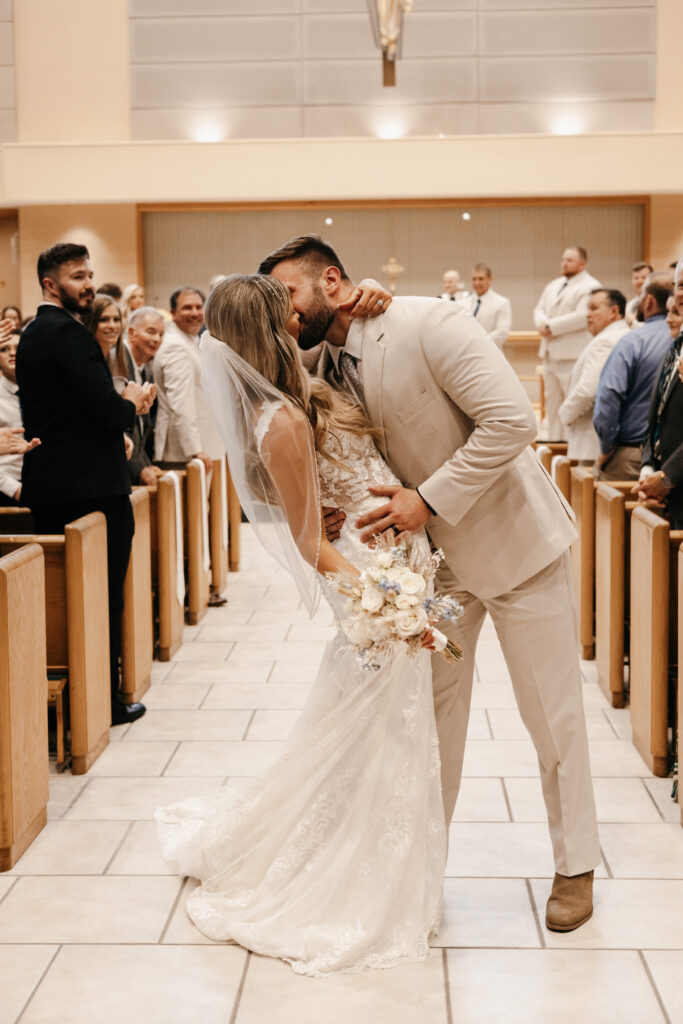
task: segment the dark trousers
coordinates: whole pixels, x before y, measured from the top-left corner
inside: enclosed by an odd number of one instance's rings
[[[0,493],[0,507],[20,507],[19,502],[14,498],[8,496],[1,492]]]
[[[109,612],[110,655],[110,675],[112,702],[116,700],[119,687],[119,663],[121,651],[121,619],[124,603],[123,599],[124,583],[129,561],[134,530],[134,518],[129,495],[102,498],[84,498],[49,506],[34,506],[32,509],[36,533],[43,534],[63,533],[66,525],[83,516],[96,511],[102,512],[106,517]]]

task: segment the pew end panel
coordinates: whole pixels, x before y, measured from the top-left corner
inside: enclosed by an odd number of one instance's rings
[[[43,550],[36,544],[29,544],[0,557],[0,871],[10,870],[46,824],[49,780],[47,709],[45,585]]]
[[[234,572],[239,571],[241,551],[240,531],[242,518],[242,511],[238,495],[233,483],[228,467],[227,468],[226,479],[229,529],[229,571]]]
[[[153,578],[157,587],[158,605],[158,654],[161,661],[169,661],[182,644],[184,620],[184,596],[185,588],[182,544],[183,538],[182,487],[175,488],[172,477],[167,474],[158,479],[156,489],[149,493],[152,507],[152,552]]]
[[[650,509],[640,506],[634,509],[631,518],[631,579],[630,584],[631,606],[630,653],[630,706],[634,745],[652,773],[659,777],[666,777],[669,769],[668,749],[670,606],[670,548],[672,539],[667,520]]]
[[[205,526],[207,514],[206,500],[209,495],[204,493],[202,486],[202,467],[199,460],[191,460],[187,465],[186,470],[179,473],[183,481],[183,500],[185,539],[185,550],[187,570],[187,601],[186,618],[189,625],[196,625],[202,620],[208,608],[210,585],[210,554],[208,550],[208,530],[205,538]]]
[[[216,593],[222,594],[227,583],[229,540],[228,497],[226,470],[226,461],[225,457],[214,460],[209,495],[209,521],[211,568],[211,586]]]
[[[150,686],[154,644],[153,631],[151,553],[150,499],[146,488],[136,488],[131,495],[135,526],[129,565],[124,586],[124,609],[122,617],[121,688],[124,701],[128,703],[139,701]]]
[[[624,494],[607,483],[597,483],[595,495],[595,647],[598,684],[613,707],[622,708],[626,705],[625,671],[627,600],[626,582],[628,578],[628,515]]]
[[[65,554],[68,624],[69,678],[69,693],[71,721],[72,774],[85,774],[108,744],[111,721],[111,697],[109,655],[109,630],[106,520],[102,513],[94,512],[67,525],[65,529]]]
[[[567,502],[570,500],[570,474],[573,463],[566,455],[554,454],[551,460],[551,467],[550,474],[553,480]]]
[[[595,482],[592,468],[574,466],[567,469],[569,492],[567,496],[576,517],[576,526],[579,536],[572,546],[572,566],[579,617],[579,640],[584,660],[592,660],[595,656],[594,629],[595,547]]]

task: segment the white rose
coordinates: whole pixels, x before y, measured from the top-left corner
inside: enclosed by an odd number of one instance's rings
[[[387,569],[393,566],[394,562],[394,557],[392,553],[388,551],[382,551],[377,554],[376,561],[377,565],[384,569]]]
[[[384,603],[384,594],[374,586],[366,585],[363,589],[361,600],[362,607],[367,611],[374,613],[379,611],[382,607]]]
[[[361,618],[345,619],[342,623],[343,630],[348,639],[354,644],[360,646],[366,646],[371,640],[367,626],[367,619],[363,617]]]
[[[367,620],[366,625],[368,635],[376,644],[389,638],[392,634],[392,623],[383,617],[375,617]]]
[[[420,601],[419,597],[407,593],[401,592],[395,597],[395,607],[402,610],[418,605]]]
[[[423,608],[419,607],[404,610],[397,612],[394,621],[394,625],[395,633],[399,638],[404,639],[421,634],[428,626],[428,620],[427,615]]]
[[[422,594],[426,588],[426,584],[424,578],[419,574],[407,571],[400,576],[399,581],[401,585],[402,593],[411,595]]]

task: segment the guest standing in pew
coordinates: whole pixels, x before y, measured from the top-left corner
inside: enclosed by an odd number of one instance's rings
[[[21,412],[16,381],[16,353],[20,335],[14,330],[14,321],[7,318],[0,321],[0,427],[22,428]],[[0,455],[0,507],[19,507],[21,498],[21,477],[23,458],[21,454]]]
[[[640,478],[632,492],[640,501],[655,500],[660,507],[665,508],[672,530],[683,530],[683,381],[681,377],[681,348],[683,344],[683,310],[672,295],[668,303],[667,323],[673,339],[671,347],[662,364],[650,404],[648,429],[643,448]],[[680,263],[681,274],[683,278],[683,263]]]
[[[127,368],[126,376],[139,384],[154,383],[152,367],[153,360],[163,341],[166,320],[155,307],[145,306],[134,311],[130,317],[127,335],[123,348]],[[148,414],[136,416],[136,425],[131,435],[134,450],[128,464],[132,485],[155,486],[157,480],[164,470],[153,464],[154,452],[154,429],[157,406],[156,400]]]
[[[26,437],[41,437],[42,445],[26,455],[22,475],[22,502],[32,509],[37,533],[62,533],[69,522],[97,510],[106,517],[109,598],[110,674],[113,725],[132,721],[146,712],[143,704],[124,704],[119,697],[119,666],[124,583],[135,525],[129,498],[130,488],[123,433],[133,428],[136,415],[147,413],[154,399],[154,388],[129,381],[118,395],[102,349],[81,321],[94,302],[93,275],[86,246],[61,242],[39,254],[38,275],[44,298],[32,323],[25,330],[18,348],[16,370]]]
[[[638,311],[638,325],[620,339],[607,359],[600,376],[592,422],[600,442],[600,453],[596,462],[596,475],[598,480],[637,480],[640,475],[642,448],[647,430],[651,394],[663,359],[671,347],[671,336],[665,320],[667,302],[672,293],[672,279],[668,272],[651,274],[644,285]]]

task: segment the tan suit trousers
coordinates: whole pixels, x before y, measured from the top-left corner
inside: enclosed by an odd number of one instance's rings
[[[546,417],[544,427],[545,439],[552,441],[561,441],[567,439],[567,428],[562,422],[559,415],[559,410],[569,392],[571,377],[576,360],[556,360],[546,357],[543,362],[543,370]]]
[[[556,871],[564,875],[577,875],[598,866],[601,858],[592,785],[577,647],[576,613],[570,569],[568,552],[509,593],[483,600],[459,589],[449,569],[442,565],[438,579],[439,590],[454,594],[465,608],[461,620],[444,630],[464,648],[464,659],[455,666],[434,655],[433,680],[436,717],[441,752],[443,793],[447,822],[451,820],[460,785],[473,681],[476,642],[487,611],[491,615],[506,661],[520,713],[536,749],[553,850]],[[505,860],[505,849],[500,850],[501,865]]]

